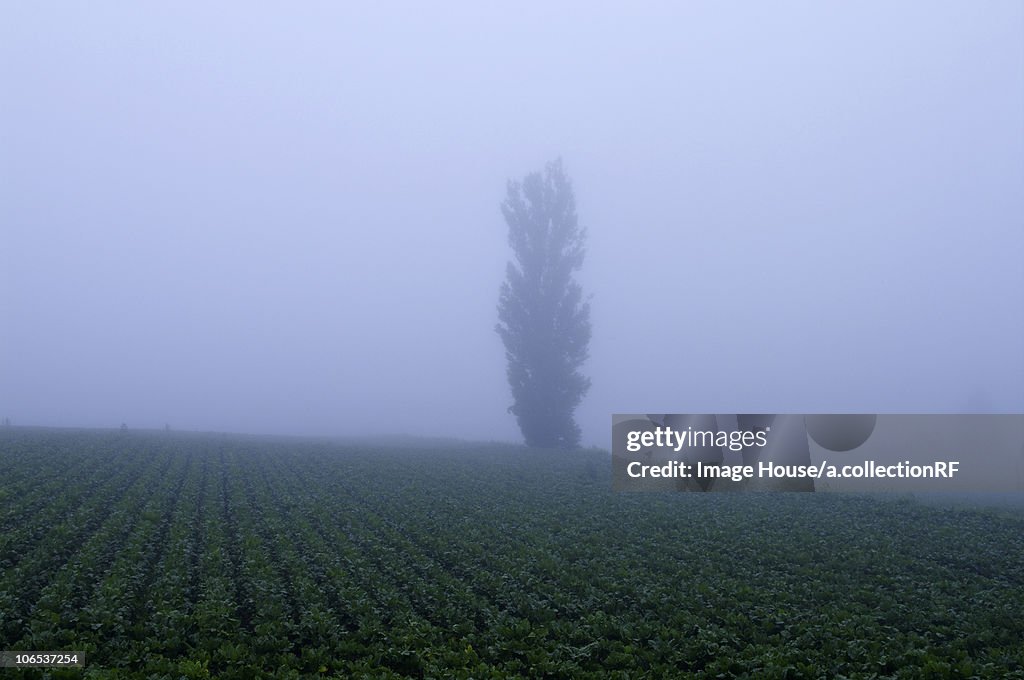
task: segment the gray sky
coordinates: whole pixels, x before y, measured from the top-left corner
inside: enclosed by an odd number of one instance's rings
[[[403,433],[517,440],[494,307],[509,251],[499,206],[507,183],[560,155],[574,183],[580,220],[589,232],[587,261],[579,278],[592,297],[591,391],[578,412],[585,442],[608,446],[612,412],[1022,411],[1024,402],[1024,3],[936,1],[907,3],[592,3],[454,4],[309,3],[296,6],[196,3],[165,5],[5,3],[0,11],[0,411],[18,424],[163,427],[309,434]]]

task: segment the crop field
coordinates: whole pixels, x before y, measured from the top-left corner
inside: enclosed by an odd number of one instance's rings
[[[84,650],[84,669],[2,671],[20,677],[250,678],[255,677],[625,677],[1024,677],[1024,519],[1012,512],[930,506],[907,499],[815,494],[616,494],[610,490],[610,457],[604,451],[542,452],[502,445],[375,445],[317,440],[152,432],[5,429],[0,437],[0,650]]]

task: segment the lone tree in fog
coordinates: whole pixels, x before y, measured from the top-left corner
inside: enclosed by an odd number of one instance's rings
[[[582,299],[581,288],[572,275],[582,266],[586,231],[578,226],[573,191],[559,159],[546,165],[544,173],[530,173],[520,182],[511,180],[501,209],[509,228],[509,242],[515,257],[507,266],[507,277],[500,289],[497,330],[504,344],[507,362],[507,374],[514,401],[508,411],[514,415],[528,447],[573,448],[580,444],[580,430],[573,417],[574,411],[590,387],[590,380],[578,371],[587,358],[591,332],[589,304]]]

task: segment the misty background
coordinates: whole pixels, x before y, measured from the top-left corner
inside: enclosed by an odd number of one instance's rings
[[[494,331],[498,290],[511,254],[500,209],[507,183],[560,156],[575,187],[580,224],[588,229],[588,255],[578,280],[592,297],[591,390],[577,412],[585,443],[608,446],[614,412],[1024,412],[1024,3],[1008,2],[653,4],[529,3],[507,6],[325,3],[294,6],[4,3],[0,17],[0,415],[19,425],[135,427],[330,435],[395,433],[517,441],[501,341]]]

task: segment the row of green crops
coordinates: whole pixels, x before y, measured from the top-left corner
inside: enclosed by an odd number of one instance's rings
[[[1024,677],[1024,520],[1010,513],[925,506],[906,499],[810,494],[616,494],[610,490],[610,459],[603,452],[544,453],[500,445],[396,448],[296,439],[157,433],[10,429],[0,430],[0,650],[85,650],[85,670],[21,671],[25,677],[582,677],[668,677],[692,674],[726,677]]]

